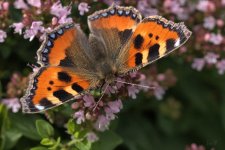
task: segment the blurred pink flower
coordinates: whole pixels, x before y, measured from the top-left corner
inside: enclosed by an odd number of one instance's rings
[[[217,62],[216,67],[218,69],[218,73],[221,75],[223,75],[225,71],[225,59],[220,60],[222,61]]]
[[[84,13],[89,12],[90,6],[89,7],[88,3],[84,2],[80,2],[82,3],[79,3],[78,8],[80,15],[84,15]]]
[[[202,58],[194,58],[194,60],[192,64],[192,68],[198,70],[196,71],[201,71],[205,65],[205,60]]]
[[[210,34],[209,42],[213,43],[215,45],[220,45],[223,41],[223,37],[220,33],[216,34],[212,33],[213,34]]]
[[[216,22],[216,23],[218,27],[222,27],[224,25],[224,21],[222,19],[218,19]]]
[[[101,0],[108,5],[112,5],[112,3],[117,4],[115,5],[120,5],[121,4],[121,0]]]
[[[18,98],[8,98],[6,99],[2,99],[2,103],[6,105],[8,109],[11,109],[13,113],[17,113],[21,107],[20,103]]]
[[[94,125],[95,129],[99,131],[106,131],[104,130],[108,129],[108,127],[110,122],[111,121],[107,119],[106,116],[102,115],[100,115]]]
[[[161,73],[157,75],[157,79],[158,81],[162,81],[165,80],[166,77],[164,76],[166,75]]]
[[[142,14],[143,15],[146,17],[153,15],[157,15],[158,14],[158,10],[151,7],[147,0],[139,0],[137,6],[137,8]]]
[[[80,124],[85,121],[84,111],[82,110],[78,110],[80,111],[75,112],[74,117],[76,119],[76,123],[79,124]]]
[[[221,3],[224,7],[225,3],[225,0],[221,0]]]
[[[28,7],[26,3],[25,4],[24,0],[16,0],[14,3],[14,7],[18,9],[28,9]]]
[[[128,96],[132,98],[132,99],[136,99],[137,96],[135,95],[139,93],[140,89],[139,90],[137,86],[135,86],[131,85],[133,86],[128,86],[127,88],[128,92]]]
[[[196,8],[200,11],[207,12],[211,12],[215,11],[215,5],[212,1],[206,0],[200,0],[197,5]]]
[[[204,58],[207,63],[210,64],[216,64],[217,62],[218,57],[219,59],[219,55],[212,52],[210,52],[206,54]]]
[[[7,36],[6,32],[2,30],[0,30],[0,43],[3,43],[5,40]]]
[[[165,93],[165,92],[164,88],[159,85],[156,85],[154,91],[154,96],[157,98],[155,99],[162,100]]]
[[[94,132],[91,132],[87,133],[86,137],[87,135],[87,140],[90,142],[95,142],[99,140],[99,138]]]
[[[193,143],[190,145],[186,146],[185,150],[206,150],[204,146],[200,145],[199,147],[197,144]]]
[[[95,105],[95,101],[93,96],[91,95],[85,95],[83,98],[84,102],[84,106],[87,107],[93,107]]]
[[[9,2],[0,2],[0,11],[3,10],[4,11],[8,11],[9,6]]]
[[[26,29],[24,34],[24,38],[27,39],[29,38],[29,41],[32,41],[36,35],[40,32],[42,32],[40,33],[44,32],[45,29],[44,28],[42,25],[44,23],[41,21],[33,21],[31,26],[30,29]]]
[[[39,0],[27,0],[28,4],[30,4],[32,6],[39,8],[41,7],[41,1]]]
[[[210,17],[206,17],[204,18],[204,22],[203,26],[208,29],[212,30],[215,26],[216,24],[216,19],[212,16],[208,16]]]
[[[19,33],[21,36],[22,32],[22,28],[23,30],[24,24],[21,22],[17,22],[19,23],[14,23],[10,26],[14,28],[14,33]]]

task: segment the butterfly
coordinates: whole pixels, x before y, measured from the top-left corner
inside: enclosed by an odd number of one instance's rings
[[[99,88],[102,84],[114,82],[117,77],[126,75],[131,72],[136,71],[145,66],[163,57],[176,49],[186,42],[191,35],[191,31],[189,31],[183,22],[179,23],[175,23],[160,16],[150,16],[142,19],[141,15],[138,10],[132,7],[126,7],[111,5],[108,9],[97,11],[88,17],[88,24],[90,31],[89,38],[85,35],[77,24],[71,23],[67,23],[59,26],[52,31],[46,34],[45,39],[37,52],[37,62],[40,66],[37,70],[31,74],[28,88],[21,100],[23,112],[28,113],[34,113],[43,111],[77,98],[93,89]]]

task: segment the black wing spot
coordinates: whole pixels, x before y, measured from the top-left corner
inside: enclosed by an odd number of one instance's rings
[[[160,45],[159,44],[155,44],[149,48],[148,59],[150,61],[154,60],[159,57],[159,51]]]
[[[57,98],[61,101],[65,101],[73,97],[73,95],[69,93],[64,90],[59,90],[54,92],[53,91],[53,96],[55,96]]]
[[[76,83],[73,83],[72,85],[72,89],[75,91],[79,93],[83,91],[84,90],[83,87],[82,87]]]
[[[152,38],[153,36],[153,34],[151,33],[149,33],[149,37]]]
[[[48,87],[47,90],[50,91],[52,90],[51,87]]]
[[[157,41],[159,38],[158,34],[155,38]]]
[[[58,72],[58,78],[60,81],[67,82],[71,82],[72,77],[66,72]]]
[[[55,83],[53,81],[49,81],[49,84],[52,85]]]
[[[44,98],[39,101],[41,102],[39,102],[41,106],[48,107],[53,106],[55,105],[50,102],[52,101],[50,101],[46,98]]]
[[[119,38],[120,36],[121,43],[123,43],[127,40],[129,40],[127,39],[131,36],[132,32],[132,29],[125,29],[124,31],[120,31],[119,34]]]
[[[174,49],[175,39],[169,38],[171,39],[166,40],[166,52],[168,52]]]
[[[135,56],[135,64],[138,65],[142,64],[143,55],[140,53],[136,53]]]
[[[144,38],[139,34],[135,37],[134,42],[134,46],[136,49],[140,49],[141,48],[144,41]]]

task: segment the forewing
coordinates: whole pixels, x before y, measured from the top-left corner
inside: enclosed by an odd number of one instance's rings
[[[188,40],[191,35],[191,31],[189,31],[183,23],[175,23],[171,21],[169,21],[164,18],[160,16],[150,16],[150,17],[143,19],[141,23],[138,25],[131,38],[126,44],[123,49],[123,50],[119,56],[119,60],[122,60],[121,64],[123,64],[130,71],[138,70],[138,69],[151,63],[158,59],[163,57],[168,54],[182,45]]]
[[[102,43],[101,45],[105,48],[99,49],[102,50],[103,55],[111,57],[116,56],[120,50],[120,48],[131,36],[133,31],[136,27],[136,25],[140,22],[141,18],[140,14],[135,8],[131,7],[124,7],[112,5],[112,6],[107,9],[99,11],[96,12],[88,17],[88,23],[91,33],[90,38],[91,36],[91,40],[95,39],[95,37],[97,41]]]
[[[56,66],[51,66],[53,67],[43,67],[36,71],[31,75],[29,85],[24,96],[24,97],[21,98],[22,108],[23,108],[23,112],[30,113],[35,113],[46,110],[59,105],[63,103],[73,99],[79,96],[90,88],[90,83],[89,79],[84,78],[84,77],[77,74],[75,72],[68,68]]]
[[[85,35],[81,30],[79,26],[72,23],[68,24],[65,24],[58,27],[52,31],[46,34],[45,39],[42,45],[38,51],[37,53],[38,57],[38,63],[42,66],[56,66],[71,67],[75,68],[84,66],[88,64],[91,64],[87,54],[85,54],[87,48],[88,49],[89,49],[88,40]]]

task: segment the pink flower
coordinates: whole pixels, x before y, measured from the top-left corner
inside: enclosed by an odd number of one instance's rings
[[[109,95],[117,93],[118,91],[116,86],[108,86],[107,90],[106,91],[107,94]]]
[[[218,19],[216,22],[216,23],[218,27],[223,27],[224,25],[224,21],[222,19]]]
[[[58,16],[58,22],[61,24],[65,23],[72,22],[72,18],[67,18],[67,16],[71,14],[71,8],[67,6],[63,7],[60,1],[58,1],[52,5],[50,12],[51,14],[56,16],[57,18]]]
[[[41,7],[41,1],[39,0],[27,0],[28,4],[30,4],[32,6],[39,8]]]
[[[221,75],[224,74],[225,70],[225,59],[222,60],[218,62],[217,61],[216,68],[218,69],[218,73]]]
[[[9,6],[9,2],[0,2],[0,10],[8,11]]]
[[[85,2],[81,2],[80,4],[79,2],[78,8],[80,15],[84,15],[85,12],[89,12],[90,6],[87,6],[89,5]]]
[[[18,98],[6,98],[8,99],[4,99],[3,98],[2,103],[6,105],[8,109],[12,109],[13,114],[14,113],[17,113],[21,107],[20,103]]]
[[[115,101],[112,101],[108,102],[108,105],[110,109],[111,109],[113,113],[117,113],[121,110],[123,106],[121,100],[119,99]]]
[[[90,142],[95,142],[99,140],[98,136],[93,132],[91,132],[87,133],[86,137],[87,135],[87,140]]]
[[[215,11],[215,4],[212,2],[208,0],[200,0],[196,7],[198,10],[205,12],[210,12],[208,11],[212,12]]]
[[[2,30],[0,30],[0,43],[3,43],[5,40],[7,36],[6,32]]]
[[[28,7],[26,3],[25,4],[24,0],[16,0],[14,3],[14,7],[18,9],[28,9]]]
[[[190,145],[186,146],[185,150],[206,150],[204,146],[200,145],[199,147],[197,144],[193,143],[189,146]]]
[[[31,29],[27,29],[24,34],[24,38],[27,39],[29,38],[29,41],[32,41],[35,36],[40,32],[44,32],[45,29],[44,28],[42,25],[44,23],[41,21],[36,21],[32,22],[32,24],[30,28]]]
[[[137,5],[137,9],[146,17],[153,15],[157,15],[158,14],[158,10],[151,7],[147,0],[139,0]]]
[[[158,86],[155,86],[154,92],[154,96],[157,98],[155,99],[162,100],[163,97],[165,93],[165,91],[160,85],[156,85]]]
[[[110,122],[111,121],[107,119],[104,115],[100,115],[94,125],[95,129],[99,131],[106,131],[104,130],[108,129],[108,127]]]
[[[58,21],[59,24],[69,23],[73,22],[72,18],[69,17],[68,19],[67,16],[62,16]]]
[[[201,71],[205,65],[205,60],[201,58],[195,58],[192,64],[192,68],[198,70],[196,71]]]
[[[119,0],[104,0],[102,1],[108,5],[112,5],[112,3],[117,4],[115,5],[120,5],[121,3],[121,1]]]
[[[81,111],[75,112],[74,117],[76,120],[77,118],[76,123],[79,124],[80,124],[85,121],[84,111],[83,110],[79,110]]]
[[[120,111],[122,108],[123,107],[122,104],[121,100],[114,100],[116,101],[112,101],[108,102],[107,106],[104,108],[106,114],[106,118],[109,120],[114,120],[115,118],[115,114],[119,112],[120,112]]]
[[[14,23],[10,26],[14,28],[14,33],[19,33],[21,35],[22,34],[22,30],[24,26],[22,22],[18,22],[20,23]]]
[[[104,110],[105,111],[107,120],[110,120],[108,121],[113,120],[114,120],[116,116],[109,107],[105,107]]]
[[[220,45],[223,41],[223,37],[220,33],[216,34],[212,33],[210,36],[209,41],[215,45]]]
[[[210,52],[206,54],[204,58],[207,63],[210,64],[216,64],[217,62],[218,57],[219,59],[219,55],[211,52]]]
[[[161,74],[163,73],[157,75],[157,80],[160,81],[164,81],[166,77],[165,78],[165,74]]]
[[[129,86],[127,87],[128,93],[128,97],[129,95],[132,99],[136,99],[136,94],[139,93],[140,90],[139,90],[137,86]]]
[[[95,101],[93,96],[91,95],[85,95],[83,98],[84,102],[84,106],[87,107],[93,107],[95,105]]]
[[[204,22],[203,26],[208,29],[212,30],[215,26],[216,24],[216,19],[212,16],[208,16],[210,17],[206,17],[204,18]]]
[[[224,7],[225,5],[225,0],[221,0],[221,3]]]

